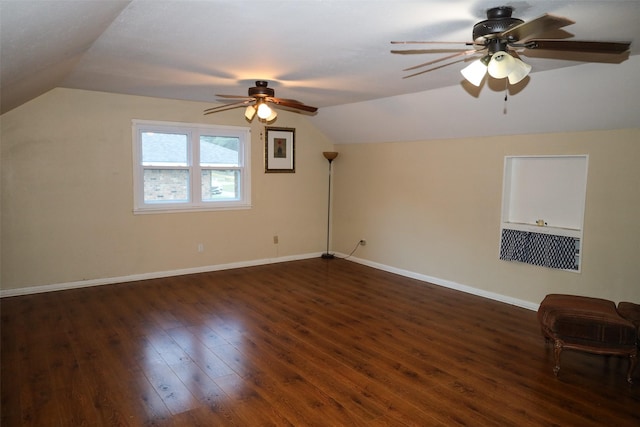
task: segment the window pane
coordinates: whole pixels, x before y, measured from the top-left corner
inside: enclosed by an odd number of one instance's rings
[[[240,145],[240,141],[238,137],[210,136],[210,135],[200,137],[200,166],[239,166]]]
[[[240,170],[202,170],[201,176],[202,188],[202,201],[227,200],[231,199],[235,200],[240,198]]]
[[[144,169],[144,203],[163,202],[189,202],[189,171],[185,169]]]
[[[145,166],[188,166],[187,141],[187,135],[183,134],[178,134],[151,132],[142,132],[142,164]]]

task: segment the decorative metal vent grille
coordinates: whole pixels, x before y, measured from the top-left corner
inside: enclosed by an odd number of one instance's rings
[[[571,270],[578,270],[579,266],[579,261],[580,239],[575,237],[570,237],[507,229],[503,229],[501,238],[500,259],[510,261],[517,261],[552,268]]]

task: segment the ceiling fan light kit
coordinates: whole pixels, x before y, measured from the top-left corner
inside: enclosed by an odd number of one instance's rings
[[[248,96],[228,95],[215,95],[221,98],[239,99],[239,101],[204,110],[205,115],[246,106],[244,116],[250,122],[257,115],[260,120],[266,122],[270,122],[276,119],[278,113],[268,104],[285,107],[296,112],[301,112],[315,113],[318,108],[309,106],[295,100],[275,97],[275,93],[274,89],[268,87],[268,82],[259,80],[255,82],[256,86],[248,89]]]
[[[471,54],[482,54],[483,56],[460,71],[463,77],[472,84],[479,87],[487,73],[492,77],[498,79],[508,78],[509,84],[516,84],[522,81],[533,68],[519,59],[516,50],[543,50],[585,53],[622,54],[629,49],[631,42],[612,42],[545,39],[533,39],[536,37],[575,23],[567,18],[546,14],[527,22],[512,16],[514,8],[510,6],[501,6],[488,9],[486,13],[487,19],[474,25],[472,33],[473,41],[461,43],[475,48],[475,52],[467,49],[461,52],[405,69],[405,71],[427,66],[446,60],[455,60],[449,63],[406,76],[411,77],[441,68],[459,62],[459,57]],[[420,42],[395,42],[390,43],[425,43],[438,44],[443,42],[430,41]],[[406,53],[403,51],[391,51],[395,53]]]
[[[531,66],[516,58],[506,52],[500,51],[490,55],[488,54],[480,59],[473,62],[462,70],[461,73],[465,79],[478,88],[487,72],[492,77],[497,79],[508,78],[509,84],[516,84],[523,80],[528,75],[532,68]]]

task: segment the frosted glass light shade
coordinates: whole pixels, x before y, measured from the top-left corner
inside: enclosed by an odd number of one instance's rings
[[[529,73],[532,68],[531,66],[503,51],[499,51],[491,55],[487,55],[480,59],[473,62],[460,71],[465,79],[475,86],[479,86],[487,72],[491,77],[499,79],[507,77],[510,84],[515,84],[523,80]]]
[[[264,103],[260,103],[257,109],[257,114],[260,119],[266,119],[270,116],[272,115],[273,111],[267,104],[263,102]]]
[[[271,113],[265,120],[266,122],[270,122],[276,118],[277,117],[277,113],[275,109],[271,109]]]
[[[510,84],[515,84],[523,80],[529,73],[532,68],[531,65],[529,65],[517,58],[514,58],[514,64],[513,71],[508,75],[508,79]]]
[[[499,79],[507,77],[513,70],[515,66],[515,58],[503,51],[499,51],[493,54],[487,68],[489,75],[495,78]]]
[[[250,105],[246,108],[245,113],[245,117],[250,121],[252,120],[256,113],[256,109],[255,106],[251,105]]]
[[[487,71],[487,67],[486,62],[483,62],[483,58],[472,62],[472,63],[460,71],[465,79],[475,86],[479,87]]]

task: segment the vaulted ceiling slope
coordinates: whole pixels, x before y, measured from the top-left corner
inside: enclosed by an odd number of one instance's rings
[[[128,94],[218,103],[215,94],[244,94],[256,80],[268,80],[278,95],[321,108],[312,120],[337,142],[368,142],[499,134],[608,128],[613,126],[637,127],[640,38],[640,1],[583,1],[429,0],[419,1],[387,0],[297,0],[167,0],[1,0],[0,5],[0,103],[2,114],[56,87],[74,88]],[[441,57],[448,53],[392,54],[390,40],[470,41],[473,24],[484,19],[487,8],[504,5],[513,6],[515,16],[527,21],[546,13],[568,17],[577,23],[565,28],[578,40],[632,41],[630,52],[618,58],[573,56],[569,60],[550,58],[537,52],[521,58],[534,67],[529,77],[518,86],[509,89],[509,102],[504,105],[504,86],[489,82],[477,90],[464,82],[459,72],[466,63],[458,62],[406,80],[402,69]],[[567,120],[574,125],[544,124],[555,109],[578,118],[607,115],[607,121]],[[382,133],[376,131],[386,123],[396,123]],[[451,45],[435,46],[446,51]],[[591,93],[605,97],[594,100]]]

